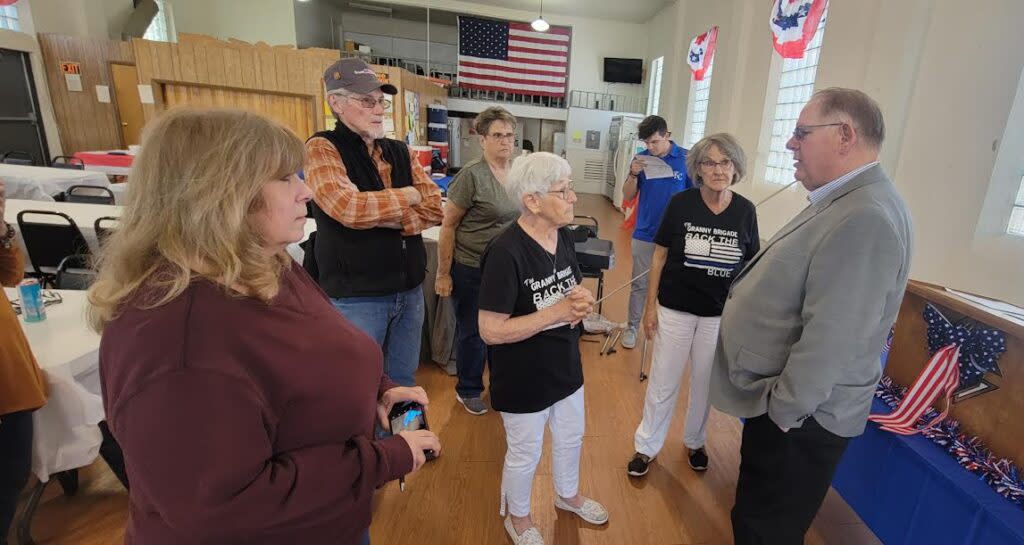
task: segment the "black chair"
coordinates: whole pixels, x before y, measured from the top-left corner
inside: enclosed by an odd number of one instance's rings
[[[597,280],[597,288],[595,297],[598,301],[603,297],[604,271],[611,266],[614,254],[612,242],[597,238],[599,230],[598,220],[592,216],[574,216],[574,220],[579,219],[586,220],[586,223],[575,223],[569,226],[573,233],[575,250],[581,273],[583,278],[592,278]],[[597,313],[601,313],[603,302],[599,302],[596,309]]]
[[[87,290],[95,280],[96,272],[91,266],[89,256],[85,255],[72,255],[64,258],[59,264],[56,271],[54,285],[55,289],[70,290]]]
[[[114,228],[113,226],[105,227],[101,224],[107,222],[112,222],[116,224],[119,220],[119,218],[110,216],[104,216],[96,219],[94,223],[94,229],[99,243],[103,244],[107,238],[112,232]]]
[[[35,166],[35,162],[31,155],[27,152],[14,150],[16,151],[10,151],[0,155],[0,163],[14,165]]]
[[[64,192],[64,201],[72,203],[100,204],[115,205],[115,197],[112,191],[107,187],[87,185],[73,185]]]
[[[54,168],[58,168],[78,170],[85,170],[85,163],[79,158],[71,156],[56,156],[51,159],[50,163],[50,167]]]
[[[74,220],[64,213],[41,210],[25,210],[17,213],[17,221],[33,271],[31,276],[41,279],[44,284],[48,283],[52,285],[58,267],[67,256],[83,255],[89,256],[90,252],[88,244]],[[33,221],[25,216],[45,216],[58,222]]]

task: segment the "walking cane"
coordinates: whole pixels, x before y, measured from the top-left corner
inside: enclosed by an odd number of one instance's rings
[[[648,339],[645,333],[643,340],[639,379],[641,383],[648,378],[647,374],[644,372],[646,359]]]

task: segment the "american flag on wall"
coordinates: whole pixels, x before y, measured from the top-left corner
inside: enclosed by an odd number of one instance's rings
[[[509,92],[535,96],[562,97],[566,96],[571,34],[571,28],[552,26],[545,32],[535,32],[529,24],[459,16],[459,31],[458,85],[465,88]]]

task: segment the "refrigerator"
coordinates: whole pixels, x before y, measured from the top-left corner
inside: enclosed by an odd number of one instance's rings
[[[633,115],[618,115],[611,119],[609,130],[608,158],[606,162],[608,166],[609,173],[605,189],[605,194],[613,203],[617,209],[622,210],[622,187],[629,170],[629,166],[634,156],[645,149],[645,144],[638,138],[638,126],[644,117]]]

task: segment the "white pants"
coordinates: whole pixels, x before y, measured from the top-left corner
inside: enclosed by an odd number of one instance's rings
[[[552,469],[556,494],[564,498],[573,498],[578,494],[580,455],[585,424],[584,391],[583,386],[574,393],[540,412],[523,414],[501,412],[506,434],[507,447],[502,478],[502,493],[500,513],[504,517],[507,501],[508,510],[513,516],[524,517],[529,515],[533,478],[542,453],[545,423],[550,427],[552,440]]]
[[[642,420],[635,433],[635,451],[653,457],[659,453],[664,444],[676,405],[682,378],[688,358],[692,363],[689,399],[684,430],[684,445],[694,450],[705,445],[706,433],[705,428],[709,413],[709,390],[711,371],[721,317],[700,317],[689,313],[672,310],[658,305],[658,328],[654,339],[653,360],[647,388]]]

